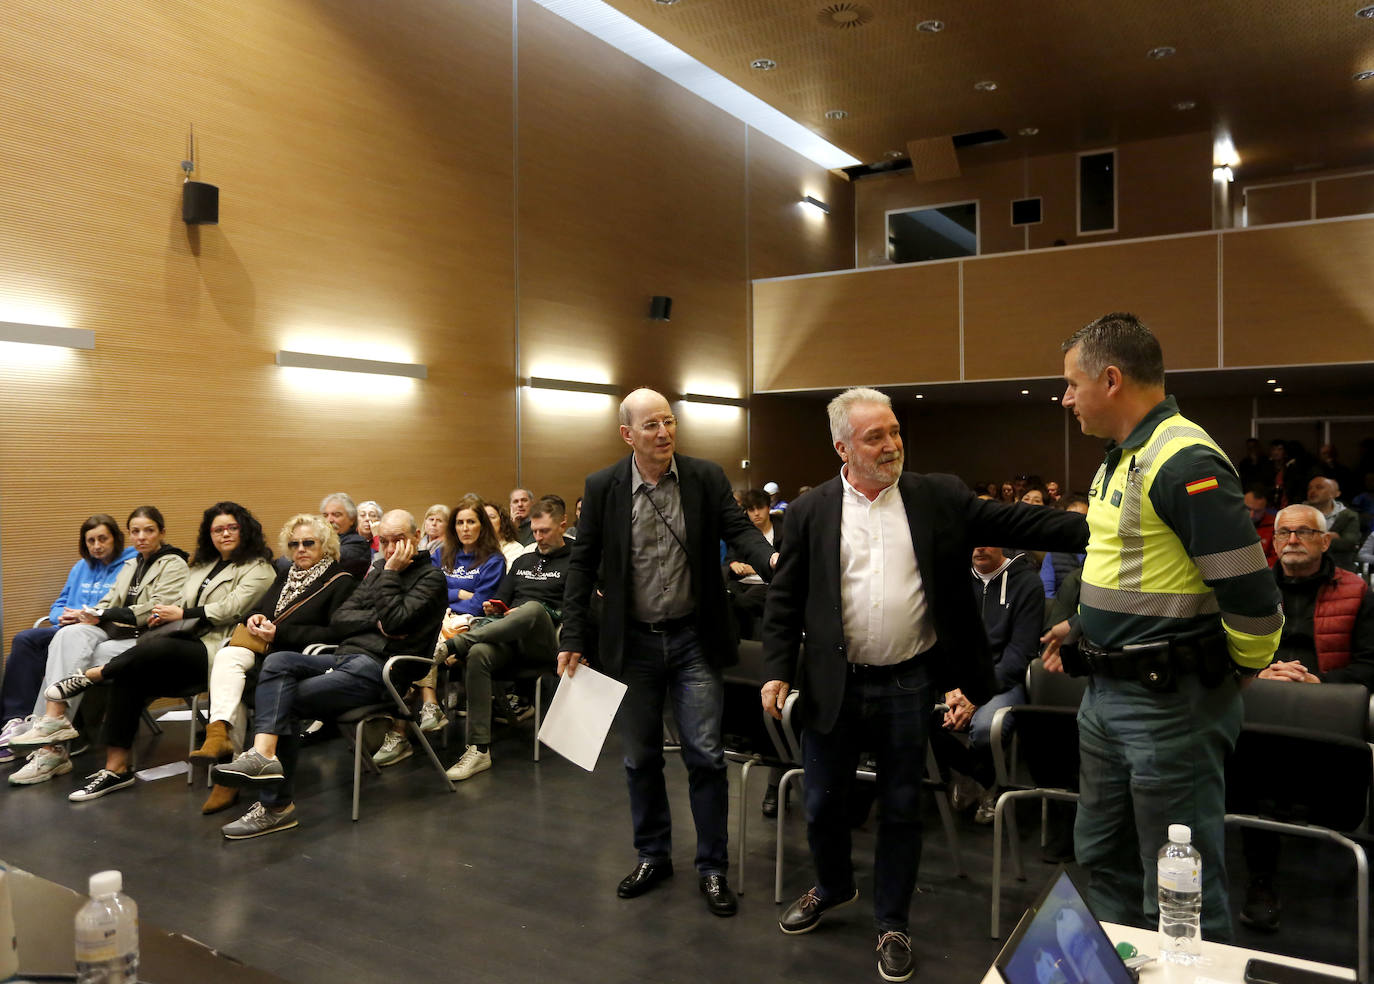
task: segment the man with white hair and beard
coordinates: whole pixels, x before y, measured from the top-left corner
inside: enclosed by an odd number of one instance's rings
[[[904,451],[899,422],[885,393],[858,387],[838,395],[828,407],[832,440],[844,464],[836,477],[795,500],[788,511],[788,530],[766,604],[763,635],[768,681],[760,691],[764,710],[778,718],[791,688],[799,690],[794,719],[804,727],[805,809],[817,883],[782,914],[779,928],[790,935],[812,931],[825,913],[857,899],[847,805],[861,751],[876,756],[880,810],[873,887],[879,975],[887,981],[905,981],[915,972],[907,921],[920,857],[920,798],[932,709],[941,695],[957,688],[974,704],[983,704],[995,691],[994,674],[983,624],[969,587],[969,557],[974,544],[996,543],[1069,552],[1081,551],[1088,540],[1085,518],[1076,513],[980,500],[954,475],[903,473]]]

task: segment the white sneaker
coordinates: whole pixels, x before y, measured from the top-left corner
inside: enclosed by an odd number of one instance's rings
[[[409,741],[399,734],[389,730],[385,736],[382,744],[378,751],[373,755],[373,763],[379,767],[384,767],[396,764],[410,757],[413,753],[413,748]]]
[[[448,724],[448,718],[443,712],[439,704],[432,702],[423,704],[419,720],[420,731],[428,733],[439,731]]]
[[[33,719],[31,715],[23,718],[15,717],[6,722],[0,730],[0,764],[14,761],[17,757],[15,751],[9,747],[10,738],[23,733],[31,728]]]
[[[464,753],[456,763],[446,771],[446,775],[450,780],[461,781],[491,768],[491,757],[489,752],[482,752],[474,745],[468,745]]]
[[[79,734],[64,715],[54,718],[45,716],[34,721],[27,730],[10,738],[10,747],[17,749],[48,745],[77,738]]]
[[[56,776],[72,772],[72,764],[64,746],[41,747],[29,754],[26,764],[7,778],[11,785],[30,785],[45,782]]]

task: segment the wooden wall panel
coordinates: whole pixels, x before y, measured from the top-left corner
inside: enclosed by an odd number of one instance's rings
[[[1357,219],[1265,229],[1236,230],[1223,234],[1225,338],[1225,365],[1231,366],[1374,361],[1374,294],[1369,290],[1370,270],[1374,268],[1374,219]]]
[[[1245,224],[1252,227],[1276,223],[1303,221],[1311,218],[1311,208],[1312,190],[1309,182],[1248,188],[1244,190]]]
[[[754,284],[754,353],[755,391],[820,388],[959,378],[958,311],[959,263],[948,262],[905,266],[887,270],[798,279],[764,281]]]
[[[1159,337],[1171,369],[1216,367],[1217,363],[1217,249],[1214,235],[1116,243],[1110,247],[1039,251],[1019,255],[982,258],[964,263],[964,323],[965,375],[969,380],[1061,375],[1063,364],[1058,345],[1077,327],[1114,310],[1132,311],[1142,318]]]
[[[1338,178],[1316,181],[1316,218],[1326,218],[1370,213],[1374,213],[1374,172]]]
[[[147,500],[164,509],[173,542],[190,548],[201,508],[229,496],[250,506],[273,534],[286,516],[336,489],[419,510],[466,487],[505,489],[514,477],[512,178],[506,161],[512,144],[510,11],[504,0],[412,3],[403,18],[365,0],[307,3],[116,0],[96,7],[31,2],[8,5],[0,61],[7,110],[0,121],[0,318],[95,329],[95,351],[9,350],[0,355],[0,502],[3,506],[5,637],[47,610],[71,561],[72,532],[91,511],[124,514]],[[276,349],[313,345],[338,352],[426,362],[429,379],[396,381],[279,369],[271,363]],[[197,130],[199,176],[221,186],[220,225],[189,230],[181,223],[179,166],[191,122]]]
[[[964,175],[947,181],[918,183],[910,173],[862,179],[855,185],[857,253],[859,267],[887,265],[885,211],[978,199],[980,211],[980,255],[1049,247],[1058,239],[1070,245],[1207,230],[1211,228],[1211,138],[1209,133],[1196,133],[1118,145],[1118,233],[1080,237],[1076,236],[1077,155],[1071,154],[1028,155],[1020,160],[978,164],[975,150],[963,153]],[[1043,222],[1025,229],[1010,226],[1010,201],[1024,197],[1041,197]]]
[[[821,168],[758,131],[750,130],[748,137],[748,236],[749,278],[756,279],[845,269],[854,267],[854,184]],[[830,206],[829,216],[800,203],[801,198],[809,194]]]

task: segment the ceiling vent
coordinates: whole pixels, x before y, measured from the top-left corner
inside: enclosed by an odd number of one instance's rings
[[[839,30],[846,30],[861,27],[874,19],[874,13],[871,8],[852,2],[837,2],[822,8],[817,17],[822,26]]]
[[[951,139],[954,147],[960,149],[987,144],[1004,142],[1008,139],[1005,133],[999,129],[987,129],[954,135]]]

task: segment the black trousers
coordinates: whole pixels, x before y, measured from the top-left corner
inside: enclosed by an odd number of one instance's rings
[[[168,637],[142,642],[105,663],[101,673],[110,681],[109,703],[105,721],[105,744],[110,747],[131,748],[142,712],[151,699],[162,696],[178,696],[196,687],[205,688],[208,684],[208,663],[205,647],[198,639]]]

